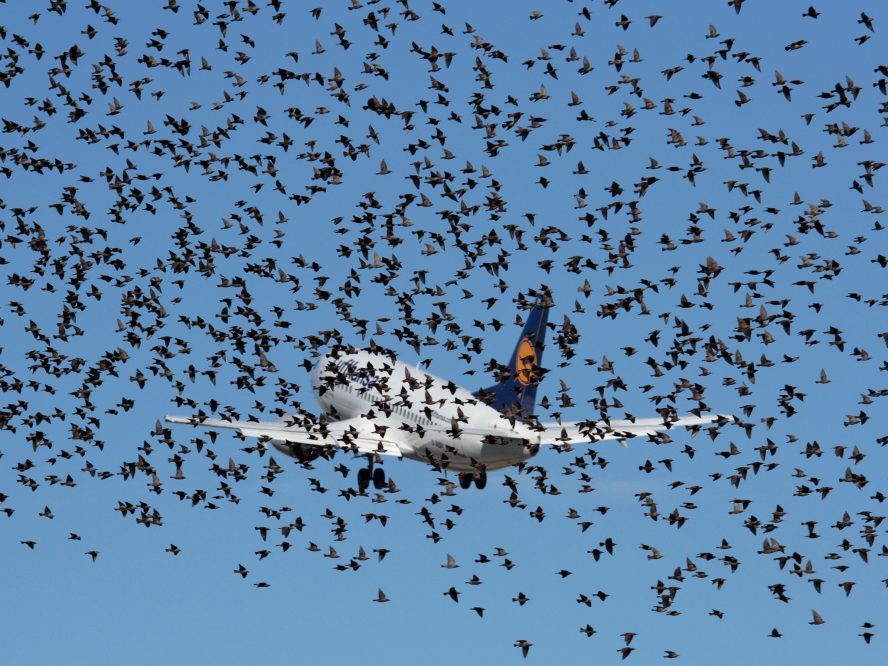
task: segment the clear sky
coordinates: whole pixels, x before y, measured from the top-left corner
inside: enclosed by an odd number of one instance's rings
[[[527,662],[577,664],[617,662],[628,631],[633,663],[654,663],[673,650],[682,663],[884,663],[886,640],[885,476],[886,244],[881,206],[886,116],[884,31],[888,16],[882,3],[782,2],[620,2],[318,2],[318,13],[302,2],[12,2],[0,3],[0,285],[0,510],[0,611],[3,663],[499,663],[520,661],[519,639],[532,643]],[[738,417],[713,435],[674,431],[668,444],[639,440],[540,453],[531,469],[491,473],[488,488],[443,496],[442,475],[406,460],[385,463],[400,492],[374,497],[345,497],[362,462],[343,455],[307,470],[275,455],[284,472],[268,479],[269,456],[231,435],[154,429],[158,417],[204,411],[270,419],[274,409],[314,408],[308,370],[336,333],[347,345],[379,344],[473,390],[490,383],[488,361],[507,361],[518,334],[516,298],[545,285],[554,298],[540,418],[595,419],[650,416],[667,403],[686,414],[702,399],[708,410]],[[655,612],[658,581],[678,588],[668,612]],[[580,335],[569,358],[554,342],[566,323]],[[788,561],[761,551],[764,536],[778,540]],[[357,570],[336,571],[361,548],[370,556]],[[444,308],[459,328],[427,325]],[[511,508],[505,476],[517,480],[520,504]],[[618,545],[596,561],[589,552],[610,538]],[[417,513],[425,506],[436,520],[432,530]],[[408,326],[401,301],[423,324]],[[222,478],[230,459],[243,473]],[[281,534],[299,516],[306,527]],[[416,353],[405,326],[423,342]],[[460,568],[441,568],[449,552]],[[380,587],[391,603],[373,603]]]

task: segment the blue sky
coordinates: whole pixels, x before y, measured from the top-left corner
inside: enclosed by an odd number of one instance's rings
[[[804,17],[809,2],[745,2],[738,14],[726,2],[444,3],[445,15],[426,2],[369,4],[325,3],[317,20],[303,3],[251,7],[204,1],[209,19],[195,22],[199,4],[186,0],[175,14],[160,3],[110,3],[116,23],[78,2],[59,15],[47,3],[11,2],[0,6],[3,71],[14,75],[2,92],[4,177],[0,179],[0,358],[6,387],[0,413],[14,413],[0,433],[0,490],[13,516],[0,515],[0,634],[8,663],[354,663],[359,660],[439,664],[521,661],[518,639],[533,642],[527,661],[569,664],[618,659],[624,632],[635,632],[630,660],[651,664],[673,649],[684,663],[746,664],[749,660],[879,663],[886,606],[884,526],[877,525],[867,564],[860,558],[866,516],[883,514],[885,410],[880,397],[861,405],[862,396],[885,385],[885,232],[878,229],[884,137],[883,8],[877,3],[821,4],[819,18]],[[673,431],[671,444],[594,445],[606,466],[570,467],[586,450],[544,451],[534,460],[560,494],[539,492],[536,471],[492,473],[487,489],[442,496],[441,474],[409,462],[385,463],[401,491],[380,502],[342,496],[362,462],[341,457],[305,470],[276,456],[285,471],[271,482],[261,478],[269,461],[232,436],[172,430],[172,449],[153,431],[158,417],[195,410],[175,404],[178,391],[209,413],[211,399],[246,416],[273,418],[272,408],[314,410],[303,341],[333,330],[351,345],[380,344],[472,389],[489,384],[485,363],[509,358],[518,333],[514,298],[545,285],[556,303],[549,321],[560,327],[567,316],[580,335],[571,359],[562,358],[550,332],[543,393],[566,420],[597,418],[602,394],[613,418],[655,415],[653,397],[699,383],[707,407],[753,426],[725,425],[716,438]],[[419,271],[433,293],[415,293],[413,316],[425,322],[444,300],[461,333],[412,327],[425,343],[418,354],[399,338],[403,314],[388,291],[409,292]],[[797,576],[760,551],[764,535],[743,527],[753,516],[768,524],[778,504],[787,515],[770,535],[816,571]],[[147,503],[164,525],[147,527],[115,511],[119,502]],[[333,303],[352,283],[361,293],[346,298],[352,316],[384,331],[364,338]],[[657,581],[680,586],[670,615],[655,612]],[[141,457],[162,482],[162,493],[151,492],[151,474],[126,479],[118,472]],[[663,365],[687,338],[700,338],[685,367]],[[299,516],[307,524],[282,551],[280,527]],[[771,322],[738,339],[738,319],[763,316]],[[334,571],[361,547],[371,556],[357,571]],[[181,59],[190,56],[190,76],[142,57]],[[509,508],[505,475],[517,480],[524,508]],[[211,467],[249,466],[244,480],[221,479]],[[462,335],[481,338],[484,351],[466,362]],[[700,294],[701,269],[710,258],[722,269]],[[704,360],[709,338],[723,343],[729,359]],[[367,108],[371,98],[392,103],[399,113],[387,118]],[[616,553],[596,561],[587,553],[611,536]],[[769,440],[779,447],[757,474],[751,466]],[[348,523],[344,541],[335,541],[327,509]],[[637,304],[602,315],[638,289],[650,314]],[[668,579],[689,558],[705,576]],[[61,172],[28,168],[40,158],[72,165]],[[73,439],[73,426],[89,428],[102,447]],[[437,544],[417,512],[425,506],[436,518]],[[275,88],[280,68],[309,76]],[[779,407],[789,385],[798,393],[789,417]],[[868,478],[863,489],[843,481],[847,467]],[[644,492],[656,499],[660,520],[645,517]],[[838,83],[851,104],[827,111]],[[559,380],[569,386],[574,406],[559,408]],[[777,69],[793,89],[788,102],[774,84]],[[683,414],[697,404],[682,390],[674,405]],[[864,621],[877,624],[871,646],[859,637]],[[642,197],[632,192],[643,177],[659,178]],[[680,529],[663,519],[675,509],[689,519]],[[738,571],[700,553],[737,557]],[[492,553],[500,546],[516,566],[508,571]],[[458,241],[482,252],[468,266]],[[441,53],[436,72],[416,52]],[[83,54],[52,74],[75,44]],[[785,584],[789,604],[773,598],[774,584]],[[71,123],[68,95],[86,114]],[[88,406],[73,393],[92,380]],[[523,230],[523,246],[509,237],[508,224]],[[704,77],[709,56],[721,88]],[[629,239],[628,264],[612,258]],[[397,271],[373,268],[374,252]],[[588,608],[576,598],[607,592]],[[456,605],[444,594],[453,585],[463,594]],[[729,479],[743,466],[747,477],[734,488]],[[798,490],[831,486],[825,498]],[[582,532],[570,509],[594,524]],[[744,512],[731,514],[733,500],[750,501]],[[595,491],[581,494],[580,470]],[[624,47],[621,71],[608,63]],[[368,146],[351,160],[345,146]],[[381,587],[392,603],[372,603]],[[809,626],[813,608],[827,624]],[[91,215],[77,216],[72,194]],[[71,474],[75,487],[50,483]],[[855,524],[837,530],[846,510]],[[456,237],[448,218],[467,225]],[[460,568],[442,569],[449,552]],[[392,551],[378,563],[372,548]],[[675,129],[687,145],[668,143]],[[347,50],[332,32],[344,28]],[[178,454],[185,479],[174,479]],[[584,55],[594,69],[579,74]],[[322,557],[332,544],[341,558]]]

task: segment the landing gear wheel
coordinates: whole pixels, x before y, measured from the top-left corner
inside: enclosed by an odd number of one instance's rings
[[[471,474],[461,473],[458,475],[459,483],[460,487],[465,490],[469,489],[472,484],[473,478]]]
[[[374,488],[378,490],[382,490],[387,485],[385,472],[384,469],[378,467],[373,470],[372,475],[372,479]]]
[[[482,490],[486,487],[487,479],[486,472],[481,472],[478,476],[473,479],[477,489]]]
[[[362,468],[358,470],[357,476],[358,488],[360,492],[366,491],[370,484],[371,478],[371,470],[368,468]]]

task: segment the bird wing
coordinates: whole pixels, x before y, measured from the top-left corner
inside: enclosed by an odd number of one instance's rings
[[[645,418],[630,420],[555,422],[542,423],[543,430],[541,439],[542,443],[552,445],[575,444],[617,439],[625,446],[625,440],[630,438],[649,435],[676,427],[685,427],[700,426],[732,418],[725,415],[703,415],[701,416],[681,416],[675,419],[665,420],[661,417]]]
[[[166,423],[191,425],[214,429],[233,429],[239,431],[244,437],[255,437],[279,442],[324,447],[333,447],[350,450],[359,453],[376,453],[398,457],[403,456],[399,442],[398,431],[389,427],[384,437],[375,432],[371,422],[363,418],[347,419],[309,428],[291,424],[287,420],[262,422],[250,421],[229,421],[218,419],[200,419],[195,417],[179,416],[165,416]]]

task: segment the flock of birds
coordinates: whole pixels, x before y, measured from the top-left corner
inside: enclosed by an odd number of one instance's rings
[[[629,447],[645,447],[638,476],[668,474],[667,492],[687,493],[680,502],[646,489],[635,494],[648,525],[675,532],[693,518],[706,488],[726,485],[733,492],[727,525],[762,539],[759,555],[777,563],[769,594],[784,603],[799,583],[853,598],[859,576],[888,558],[882,469],[867,467],[887,442],[884,396],[873,373],[886,371],[888,255],[879,196],[880,136],[888,125],[888,64],[879,48],[879,20],[845,5],[799,6],[781,44],[733,33],[757,0],[703,3],[724,18],[720,27],[704,18],[690,54],[664,62],[665,30],[687,35],[694,27],[622,0],[571,0],[518,16],[510,2],[497,10],[521,39],[507,43],[467,5],[423,0],[356,0],[311,8],[292,0],[166,0],[146,23],[129,3],[46,0],[14,8],[0,4],[0,76],[3,94],[0,158],[0,332],[0,520],[17,523],[17,548],[42,548],[27,532],[33,521],[56,519],[49,502],[38,515],[23,515],[16,502],[50,488],[143,482],[115,511],[145,527],[161,527],[166,516],[152,497],[171,494],[192,507],[217,509],[240,501],[261,503],[256,562],[296,547],[329,559],[334,571],[355,572],[390,549],[343,548],[355,503],[365,524],[410,531],[381,505],[407,506],[442,550],[443,569],[469,568],[445,550],[464,507],[453,477],[440,474],[430,498],[405,498],[393,481],[379,493],[359,493],[344,455],[301,464],[308,489],[324,495],[334,483],[341,508],[326,508],[332,542],[320,545],[302,536],[307,524],[294,508],[265,506],[286,485],[301,491],[293,474],[260,443],[241,448],[231,436],[185,437],[149,420],[139,447],[104,441],[110,422],[135,430],[164,403],[233,419],[295,412],[311,420],[313,407],[285,359],[298,357],[305,370],[333,346],[384,346],[430,359],[440,353],[480,384],[504,353],[484,347],[498,332],[512,344],[507,318],[542,289],[556,301],[541,409],[554,418],[632,418],[623,406],[640,394],[656,409],[678,405],[724,412],[709,395],[734,396],[735,420],[707,428],[720,467],[703,479],[686,481],[707,451],[666,431]],[[592,444],[585,450],[561,446],[502,476],[507,510],[524,511],[534,523],[554,519],[546,503],[573,494],[567,519],[578,526],[593,564],[631,547],[599,526],[610,508],[588,499],[613,454]],[[681,590],[703,578],[720,590],[744,569],[737,549],[721,533],[709,550],[681,555],[647,542],[639,547],[654,573],[654,613],[679,615]],[[819,443],[815,435],[835,413],[806,409],[806,397],[837,381],[844,439]],[[622,348],[592,353],[580,333],[624,321],[638,329]],[[489,564],[516,567],[505,548],[477,555],[468,578],[442,593],[456,605]],[[768,510],[743,488],[764,474],[779,475],[787,498]],[[829,524],[804,509],[837,494],[853,503]],[[829,44],[811,44],[816,25],[827,20],[856,34]],[[834,81],[805,62],[824,48],[845,71]],[[579,591],[576,603],[591,609],[619,591]],[[613,648],[625,660],[636,650],[636,631],[625,631]],[[876,641],[878,617],[864,617],[858,640]],[[562,378],[577,364],[589,381],[573,388]],[[840,462],[841,474],[826,479],[818,472],[829,458]],[[516,654],[532,655],[532,635],[515,639]],[[804,418],[819,423],[811,437],[793,434]],[[830,622],[829,611],[809,608],[813,627]],[[102,565],[102,549],[89,543],[81,556]],[[621,378],[632,371],[651,373],[643,386]],[[252,564],[237,563],[233,573],[253,581]],[[500,503],[494,483],[476,501]],[[805,360],[815,353],[833,366],[812,368]],[[788,378],[804,366],[809,386]],[[258,475],[258,497],[241,494]],[[528,291],[528,274],[549,284]],[[393,603],[379,581],[377,603]],[[530,598],[520,591],[510,600],[521,608]],[[589,622],[579,630],[590,638],[599,632]],[[173,558],[189,546],[169,544]],[[192,487],[192,477],[217,487]]]

